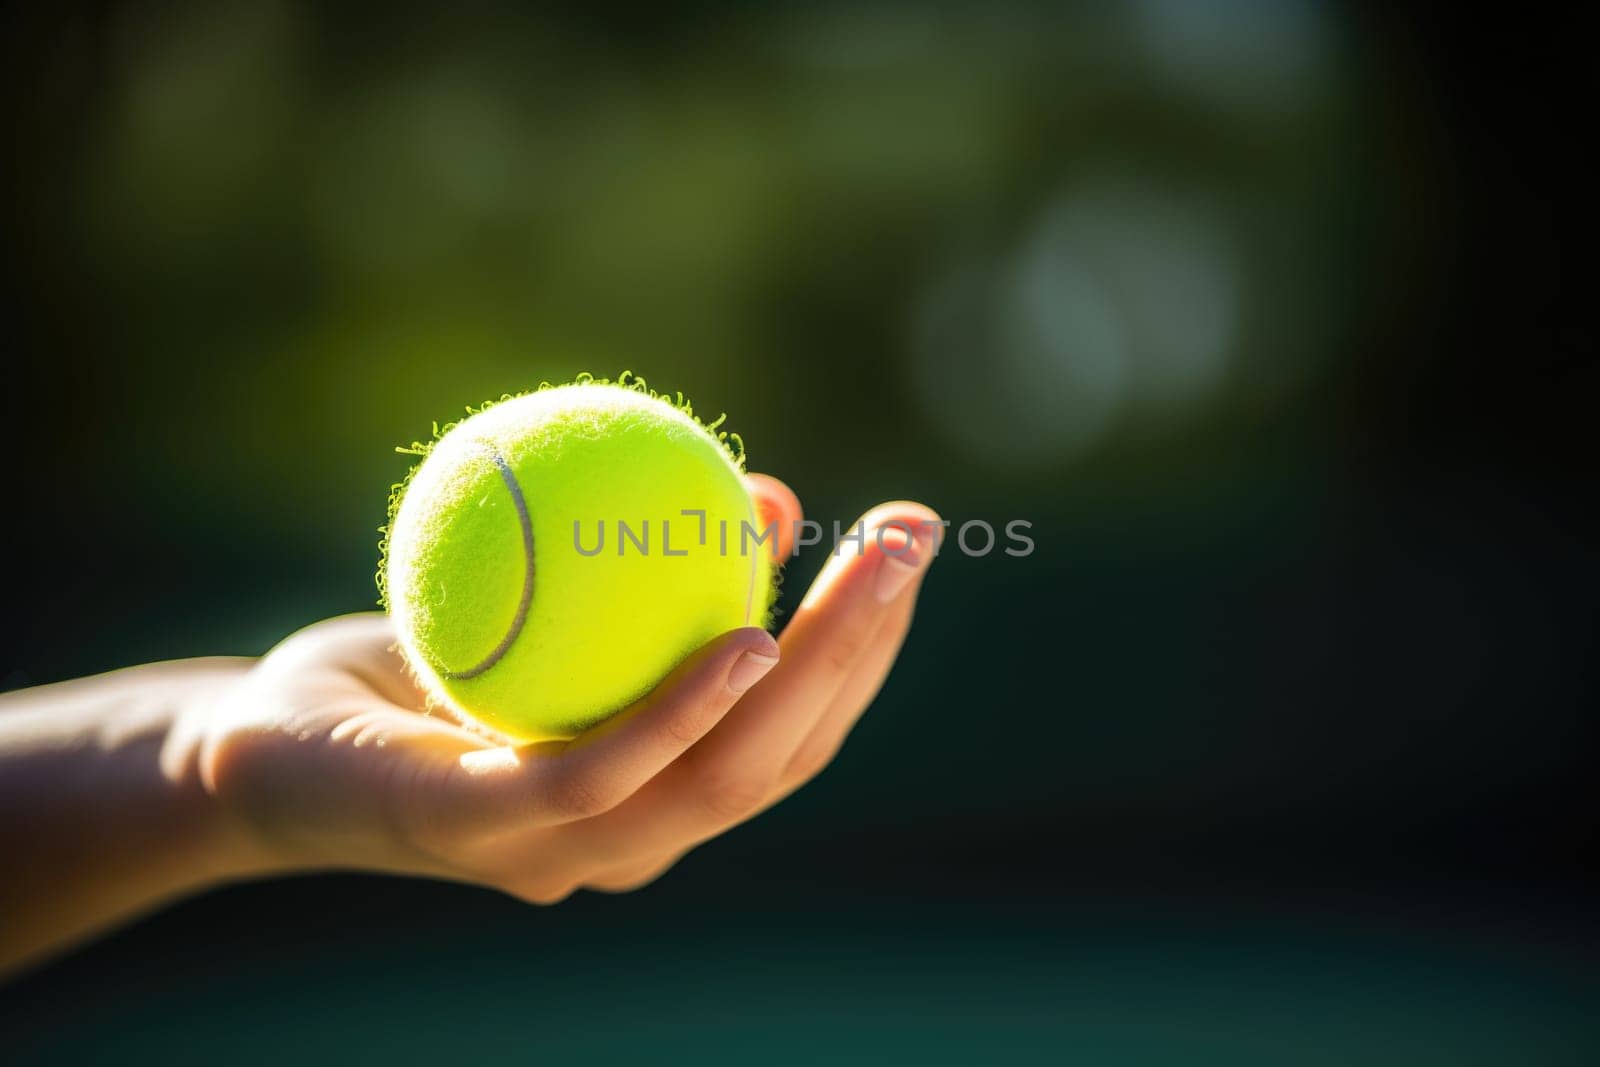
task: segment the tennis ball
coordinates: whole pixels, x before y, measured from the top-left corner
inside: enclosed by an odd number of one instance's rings
[[[424,457],[393,493],[378,582],[410,667],[439,703],[519,741],[570,738],[644,696],[685,657],[718,634],[747,625],[766,625],[774,594],[774,539],[757,542],[762,529],[742,477],[743,442],[700,422],[680,395],[668,400],[625,372],[615,383],[589,378],[494,402],[436,433],[436,441],[400,450]]]

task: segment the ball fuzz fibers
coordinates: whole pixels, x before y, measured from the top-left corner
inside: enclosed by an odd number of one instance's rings
[[[567,739],[636,701],[696,648],[729,629],[768,623],[775,576],[771,547],[742,532],[762,530],[742,477],[743,443],[700,422],[680,396],[669,400],[625,373],[614,383],[588,378],[489,404],[410,450],[424,458],[392,495],[379,582],[410,666],[439,703],[517,740]]]

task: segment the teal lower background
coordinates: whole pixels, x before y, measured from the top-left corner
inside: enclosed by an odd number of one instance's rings
[[[329,877],[223,891],[123,934],[30,980],[0,1008],[11,1063],[447,1063],[466,1062],[773,1064],[854,1063],[969,1064],[1064,1062],[1099,1064],[1575,1064],[1595,1062],[1596,983],[1584,956],[1585,924],[1533,923],[1506,905],[1537,896],[1548,909],[1562,905],[1560,895],[1523,888],[1465,906],[1442,887],[1416,887],[1413,910],[1355,892],[1279,891],[1268,911],[1244,890],[1172,899],[1129,891],[1050,896],[1027,889],[918,898],[850,887],[840,871],[803,893],[781,879],[782,856],[758,853],[723,871],[730,854],[689,860],[701,877],[667,881],[631,898],[582,895],[555,909],[530,909],[487,893],[381,879]],[[727,889],[709,900],[703,886],[720,878]]]

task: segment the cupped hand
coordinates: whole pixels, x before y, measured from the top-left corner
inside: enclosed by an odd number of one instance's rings
[[[833,554],[778,641],[757,627],[728,632],[695,653],[643,700],[572,741],[507,746],[432,713],[403,665],[388,618],[374,614],[332,619],[298,632],[261,660],[190,728],[196,735],[200,780],[265,866],[292,869],[343,868],[405,872],[491,885],[528,901],[553,903],[579,888],[619,891],[646,885],[698,844],[770,807],[825,768],[884,682],[909,628],[920,582],[938,547],[937,515],[919,504],[896,501],[864,515],[865,537]],[[786,485],[765,475],[750,475],[750,487],[764,518],[779,520],[779,551],[787,553],[801,506]]]

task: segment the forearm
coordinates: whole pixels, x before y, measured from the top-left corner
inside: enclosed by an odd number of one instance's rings
[[[156,664],[0,696],[0,852],[6,867],[0,882],[0,972],[7,971],[180,895],[246,873],[256,861],[247,839],[230,824],[201,784],[198,771],[201,737],[196,725],[216,699],[250,664],[245,660],[212,659]]]

